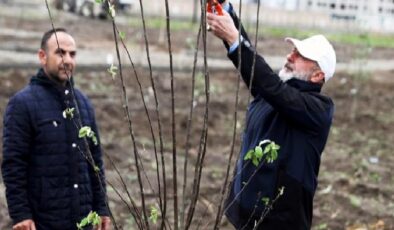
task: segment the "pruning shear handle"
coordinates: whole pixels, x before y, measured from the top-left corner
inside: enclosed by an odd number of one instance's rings
[[[217,1],[219,0],[208,0],[207,3],[207,12],[216,14],[222,16],[223,14],[223,9],[220,3],[218,3],[220,2],[224,2],[220,0],[219,1],[219,2]]]

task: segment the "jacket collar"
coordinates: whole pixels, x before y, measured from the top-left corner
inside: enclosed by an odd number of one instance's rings
[[[286,83],[293,87],[299,89],[300,91],[304,91],[311,92],[309,91],[316,92],[320,92],[322,87],[322,85],[313,83],[298,79],[294,78],[291,79],[286,82]]]
[[[66,83],[66,86],[62,86],[49,79],[45,72],[42,68],[40,68],[35,76],[32,77],[30,81],[30,84],[35,84],[44,86],[48,87],[52,87],[56,89],[61,90],[65,88],[70,88],[70,84],[72,86],[74,86],[73,78],[69,79],[71,80]]]

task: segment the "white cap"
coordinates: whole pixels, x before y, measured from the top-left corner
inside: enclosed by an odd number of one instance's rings
[[[300,54],[304,57],[311,60],[316,61],[321,69],[324,73],[325,77],[325,81],[328,81],[333,75],[335,71],[336,63],[336,55],[332,45],[330,43],[323,35],[314,35],[314,36],[301,40],[296,39],[292,38],[286,38],[285,41],[292,43],[297,49]]]

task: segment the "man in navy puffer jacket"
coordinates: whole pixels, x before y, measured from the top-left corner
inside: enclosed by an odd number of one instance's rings
[[[246,125],[243,135],[240,157],[236,166],[236,171],[225,207],[225,213],[232,224],[238,229],[289,230],[305,230],[311,228],[314,195],[317,185],[317,179],[320,163],[320,158],[326,143],[332,121],[334,106],[330,98],[320,93],[323,84],[334,75],[336,61],[336,56],[333,47],[323,35],[316,35],[303,40],[289,38],[285,39],[295,48],[287,55],[286,62],[279,74],[273,72],[262,56],[257,55],[245,31],[241,28],[241,37],[238,30],[240,23],[230,3],[227,1],[222,4],[225,10],[223,16],[207,13],[208,30],[223,40],[228,51],[228,57],[240,71],[244,81],[249,88],[254,99],[249,106],[246,119]],[[271,163],[261,162],[256,166],[246,159],[245,155],[266,139],[273,141],[280,146],[278,159]],[[278,196],[281,187],[284,195]],[[269,205],[278,197],[273,204],[272,210]]]
[[[6,195],[9,213],[14,223],[13,230],[70,230],[77,229],[76,224],[91,211],[96,211],[101,217],[101,225],[95,228],[106,230],[110,228],[109,210],[107,209],[103,165],[98,133],[93,108],[86,96],[78,90],[73,88],[72,77],[75,67],[76,45],[72,36],[64,29],[59,28],[45,33],[42,39],[38,56],[42,67],[27,86],[10,99],[4,118],[3,149],[2,175],[6,188]],[[83,127],[87,127],[88,138],[79,138],[79,130]]]

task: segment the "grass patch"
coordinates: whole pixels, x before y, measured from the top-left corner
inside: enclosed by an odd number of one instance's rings
[[[343,44],[358,45],[373,47],[394,48],[394,36],[390,36],[389,34],[365,33],[352,33],[341,32],[337,33],[332,33],[326,34],[328,39],[331,41]],[[291,37],[304,38],[315,34],[324,33],[324,32],[317,30],[309,29],[305,29],[278,27],[260,27],[259,36],[278,37],[278,38]]]
[[[171,31],[177,31],[188,30],[197,31],[198,29],[199,23],[192,24],[191,19],[186,20],[176,19],[171,19],[170,24]],[[155,29],[166,28],[166,20],[160,17],[151,17],[145,19],[145,22],[147,29]],[[129,25],[134,26],[132,27],[142,28],[142,22],[140,18],[134,17],[129,20]]]
[[[345,32],[327,33],[317,29],[303,29],[291,27],[275,27],[263,25],[260,25],[259,32],[259,37],[263,36],[268,37],[280,38],[289,37],[304,38],[316,34],[322,33],[326,34],[329,40],[337,43],[355,45],[359,45],[373,47],[394,48],[394,36],[389,34]],[[171,31],[180,31],[184,30],[193,31],[198,31],[199,22],[194,24],[188,19],[171,19]],[[166,27],[166,21],[159,17],[152,17],[145,20],[146,26],[149,29],[158,29]],[[129,24],[134,27],[141,28],[142,24],[141,19],[134,17],[129,20]],[[245,26],[247,31],[252,35],[255,30],[254,25],[246,23]]]
[[[346,33],[337,33],[339,34],[335,34],[329,35],[329,38],[340,43],[352,44],[357,45],[368,45],[372,47],[379,47],[394,48],[394,36],[390,36],[386,34],[364,33],[360,34]]]

